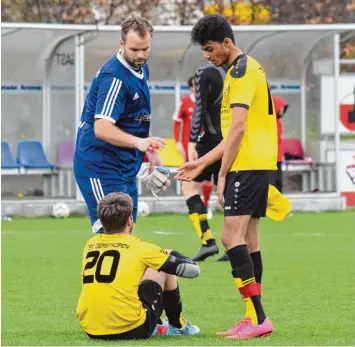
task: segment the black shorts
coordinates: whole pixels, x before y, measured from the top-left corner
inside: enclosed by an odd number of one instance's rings
[[[195,182],[211,181],[212,177],[213,177],[214,186],[215,185],[217,185],[218,181],[218,176],[221,166],[221,160],[220,160],[205,168],[201,173],[201,174],[194,179]],[[203,156],[215,148],[218,144],[217,145],[213,147],[210,145],[208,146],[198,143],[196,147],[196,149],[199,158]]]
[[[264,170],[255,170],[251,171],[245,171],[229,172],[226,178],[226,185],[224,195],[224,216],[236,216],[249,215],[255,218],[265,217],[267,205],[268,193],[268,189],[270,181],[270,176],[272,171]]]
[[[143,280],[139,286],[138,290],[138,294],[139,298],[142,303],[144,308],[146,311],[146,319],[144,323],[136,328],[126,332],[118,334],[102,335],[96,335],[86,334],[90,337],[95,339],[114,340],[122,340],[145,339],[149,338],[152,334],[157,323],[159,323],[163,310],[163,293],[162,289],[159,284],[154,281],[150,280]]]

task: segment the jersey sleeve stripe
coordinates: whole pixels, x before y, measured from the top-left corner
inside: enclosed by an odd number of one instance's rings
[[[107,107],[102,110],[102,114],[109,116],[108,115],[110,114],[108,114],[116,92],[119,84],[119,80],[116,79],[115,84],[111,92],[107,95],[108,101],[106,106]]]
[[[93,178],[90,178],[90,181],[93,192],[95,198],[97,203],[101,200],[100,199],[97,189],[96,191],[96,187],[95,182]]]
[[[116,122],[116,120],[111,117],[100,114],[96,114],[95,117],[95,119],[105,119],[110,121],[115,124]]]
[[[96,188],[97,195],[99,199],[99,201],[104,197],[103,190],[102,192],[101,182],[99,185],[98,179],[95,178],[93,179],[94,185]]]
[[[249,106],[245,104],[239,103],[234,103],[230,105],[231,108],[236,107],[241,107],[247,109],[245,110],[249,110]]]
[[[96,179],[98,189],[100,193],[102,199],[104,196],[105,196],[103,190],[100,179]]]
[[[117,88],[116,89],[114,97],[111,103],[111,106],[109,110],[108,116],[110,116],[111,117],[114,106],[118,95],[122,85],[122,81],[120,81]]]
[[[107,105],[108,102],[111,96],[112,92],[115,87],[117,83],[117,79],[115,77],[112,82],[109,90],[106,96],[103,108],[101,112],[103,113],[101,114],[106,114],[103,112],[105,112]]]

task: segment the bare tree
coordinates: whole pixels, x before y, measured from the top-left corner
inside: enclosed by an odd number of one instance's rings
[[[160,0],[159,4],[156,8],[152,19],[153,23],[164,25],[189,25],[193,24],[200,18],[204,15],[201,9],[203,6],[203,0]]]
[[[353,23],[355,20],[355,0],[344,0],[340,1],[334,0],[296,0],[298,1],[290,0],[261,0],[271,12],[271,24],[297,24],[310,23],[314,24],[325,23],[347,23],[345,22]]]
[[[130,15],[139,15],[148,19],[150,19],[152,11],[154,11],[154,9],[158,4],[158,0],[149,0],[151,1],[143,0],[104,0],[106,1],[101,1],[103,10],[105,14],[104,23],[107,24],[117,24],[121,22]]]
[[[295,1],[291,0],[264,0],[262,1],[269,10],[271,14],[271,24],[300,24],[307,23],[311,24],[330,23],[355,23],[355,0],[341,0],[343,1],[329,0],[318,1],[310,0],[299,0]],[[342,58],[355,58],[355,39],[354,38],[345,41],[341,45],[341,54]],[[353,63],[342,67],[340,71],[355,72],[355,67]]]

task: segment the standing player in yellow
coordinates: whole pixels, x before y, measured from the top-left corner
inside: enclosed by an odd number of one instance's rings
[[[168,252],[153,244],[142,241],[131,234],[133,227],[133,201],[126,193],[111,193],[99,201],[98,208],[98,215],[104,230],[104,234],[99,234],[91,238],[86,244],[83,255],[82,289],[77,308],[77,317],[83,329],[90,338],[113,340],[144,339],[153,335],[199,335],[200,329],[196,326],[192,325],[182,317],[182,306],[179,288],[175,275],[187,278],[193,278],[199,276],[199,267],[190,259],[174,251]],[[158,325],[164,307],[169,324]]]
[[[218,333],[228,338],[243,339],[270,335],[273,329],[272,322],[267,318],[261,303],[261,286],[256,280],[257,275],[261,282],[262,264],[259,243],[259,219],[266,214],[270,175],[276,169],[277,153],[277,130],[273,104],[264,70],[256,60],[246,55],[236,46],[232,29],[224,17],[217,15],[209,15],[199,20],[192,29],[192,42],[201,46],[206,59],[218,66],[228,63],[229,67],[224,83],[221,111],[221,127],[224,141],[209,153],[195,161],[184,165],[177,177],[178,179],[189,180],[194,177],[205,167],[222,158],[222,163],[218,179],[218,198],[224,209],[224,227],[221,238],[231,264],[233,278],[246,305],[246,317],[229,330]]]

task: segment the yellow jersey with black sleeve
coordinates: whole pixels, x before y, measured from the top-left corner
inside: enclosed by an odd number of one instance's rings
[[[83,253],[82,276],[82,289],[77,308],[77,317],[85,332],[92,335],[107,335],[124,333],[143,324],[146,318],[146,313],[138,296],[138,289],[141,279],[147,268],[159,269],[167,260],[169,256],[167,252],[156,245],[142,241],[133,235],[121,233],[123,234],[100,234],[93,237],[87,242]]]
[[[277,154],[277,129],[275,112],[266,76],[264,70],[256,60],[249,56],[242,54],[236,58],[229,68],[224,82],[223,97],[221,109],[221,125],[223,137],[225,141],[227,140],[232,122],[232,111],[233,107],[242,107],[248,110],[245,123],[245,130],[239,151],[231,166],[230,171],[263,170],[276,170]]]

